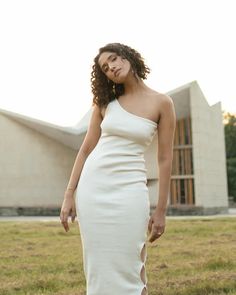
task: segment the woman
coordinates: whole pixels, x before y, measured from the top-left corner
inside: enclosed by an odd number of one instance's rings
[[[172,99],[168,96],[150,89],[143,81],[150,71],[137,51],[125,45],[118,43],[111,43],[101,48],[95,58],[92,73],[93,110],[86,135],[78,153],[64,197],[60,217],[65,230],[69,231],[68,220],[69,215],[73,223],[77,212],[83,248],[84,271],[87,285],[87,295],[147,295],[147,279],[145,271],[147,229],[150,233],[149,242],[153,242],[163,234],[165,229],[165,219],[172,163],[173,143],[175,124],[175,113]],[[144,152],[151,142],[158,129],[158,135],[159,196],[156,208],[151,217],[144,157]]]

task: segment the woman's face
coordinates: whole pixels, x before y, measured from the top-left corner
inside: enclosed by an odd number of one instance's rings
[[[124,83],[127,76],[131,70],[131,66],[129,61],[126,59],[118,55],[114,52],[103,52],[100,56],[98,60],[98,63],[101,69],[108,79],[113,81],[113,82],[118,84],[120,83]]]

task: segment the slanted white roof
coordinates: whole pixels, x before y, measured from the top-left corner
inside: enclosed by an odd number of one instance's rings
[[[75,126],[65,127],[53,124],[40,120],[20,114],[6,110],[0,109],[0,114],[6,116],[11,119],[22,124],[47,136],[54,139],[59,142],[74,149],[78,149],[82,142],[85,131],[86,132],[92,109],[92,107]]]
[[[75,126],[68,127],[64,127],[33,118],[20,114],[6,110],[0,109],[0,114],[4,115],[14,120],[47,136],[54,139],[59,142],[67,146],[77,150],[80,146],[84,137],[85,132],[86,133],[92,110],[92,106],[87,112]],[[196,80],[188,83],[166,93],[171,96],[174,102],[178,119],[184,117],[188,116],[190,111],[189,100],[189,92],[190,88],[194,85],[200,88]]]

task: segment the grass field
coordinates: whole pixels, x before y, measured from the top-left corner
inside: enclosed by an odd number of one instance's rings
[[[199,219],[174,220],[166,218],[166,230],[163,236],[152,244],[148,243],[148,256],[146,265],[148,281],[149,295],[211,295],[236,294],[236,218],[218,218],[206,219],[199,217]],[[0,295],[7,295],[13,294],[26,295],[53,294],[64,295],[85,295],[85,283],[82,260],[82,251],[78,223],[70,224],[70,231],[66,233],[59,222],[0,222],[1,243],[0,252]]]

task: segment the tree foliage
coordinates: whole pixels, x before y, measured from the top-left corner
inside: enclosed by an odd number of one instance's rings
[[[229,195],[234,197],[234,201],[236,201],[236,116],[228,112],[223,114],[224,118],[225,143],[226,148],[227,168],[228,188]]]

